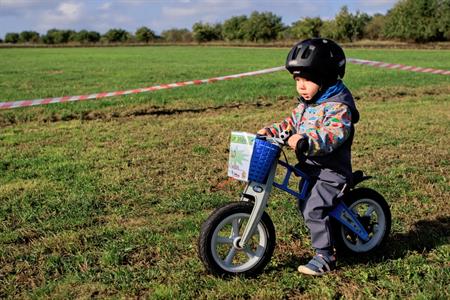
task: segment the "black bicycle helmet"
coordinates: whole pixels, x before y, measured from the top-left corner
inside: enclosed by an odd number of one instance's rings
[[[340,46],[332,40],[323,38],[315,38],[311,39],[307,39],[296,44],[290,51],[287,57],[286,64],[286,69],[295,76],[299,76],[304,77],[320,85],[324,85],[331,84],[344,77],[345,71],[346,60],[344,52]]]

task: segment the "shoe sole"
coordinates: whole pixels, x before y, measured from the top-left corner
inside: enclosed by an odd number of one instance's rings
[[[326,273],[325,272],[323,273],[314,271],[305,266],[302,265],[298,267],[298,272],[299,272],[303,274],[315,276],[321,276]]]

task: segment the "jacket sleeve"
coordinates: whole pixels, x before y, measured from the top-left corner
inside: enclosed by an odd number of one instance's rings
[[[268,129],[272,135],[276,137],[279,137],[280,132],[284,131],[285,130],[290,126],[290,127],[292,134],[298,133],[297,132],[297,124],[301,122],[301,118],[303,114],[304,108],[304,104],[300,104],[292,111],[291,116],[290,116],[279,123],[275,123],[270,126],[271,127],[266,127],[267,131]]]
[[[309,156],[322,156],[330,153],[336,149],[348,139],[351,133],[352,128],[351,115],[351,111],[349,107],[342,103],[332,102],[324,103],[324,113],[322,121],[317,127],[308,128],[305,134],[304,133],[305,143],[307,140],[307,148],[305,144],[303,148],[305,150],[305,154]]]

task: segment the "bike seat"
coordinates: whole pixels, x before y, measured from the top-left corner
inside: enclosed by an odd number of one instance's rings
[[[352,173],[352,188],[361,182],[366,180],[372,178],[372,176],[364,176],[364,172],[362,170],[358,170]]]

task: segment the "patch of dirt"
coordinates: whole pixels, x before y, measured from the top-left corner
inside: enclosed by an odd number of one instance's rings
[[[26,122],[35,121],[41,121],[47,123],[76,120],[88,121],[97,120],[108,120],[120,118],[124,118],[144,116],[169,116],[185,114],[198,114],[217,111],[224,111],[232,109],[270,107],[275,103],[258,100],[254,103],[233,103],[224,105],[188,108],[181,108],[166,106],[142,106],[122,111],[91,111],[83,112],[79,114],[75,113],[60,115],[53,113],[49,116],[45,116],[38,120],[29,119],[19,120],[14,115],[10,114],[0,115],[0,127]],[[280,100],[283,101],[276,104],[286,102],[289,100]]]
[[[179,107],[179,104],[163,106],[147,105],[142,105],[119,111],[109,108],[103,110],[89,111],[78,113],[59,114],[55,113],[40,117],[38,113],[36,117],[29,117],[21,118],[9,112],[0,115],[0,127],[26,122],[39,121],[47,123],[76,120],[88,121],[97,120],[109,120],[121,118],[125,118],[145,116],[169,116],[187,114],[201,114],[215,112],[221,112],[233,109],[267,108],[289,104],[295,105],[296,99],[285,97],[277,97],[275,101],[268,99],[261,98],[251,103],[233,103],[213,106],[187,107]],[[366,101],[370,102],[375,101],[409,100],[426,96],[450,95],[450,86],[441,85],[439,86],[430,86],[413,88],[411,87],[392,87],[380,89],[372,87],[364,88],[352,93],[357,101]]]
[[[357,91],[353,93],[356,100],[371,101],[403,100],[407,100],[412,98],[416,98],[425,96],[429,96],[450,95],[450,86],[445,86],[430,86],[414,88],[402,87],[393,87],[381,89],[379,88],[365,88]]]
[[[62,70],[50,70],[45,73],[52,75],[57,75],[62,74],[65,72]]]

